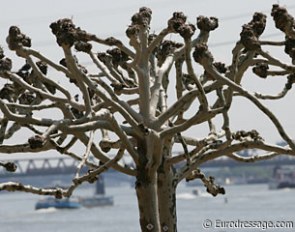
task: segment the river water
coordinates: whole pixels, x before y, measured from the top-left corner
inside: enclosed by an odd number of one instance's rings
[[[267,185],[242,185],[238,186],[226,186],[227,194],[224,196],[212,197],[206,194],[202,188],[200,188],[200,193],[197,197],[192,194],[193,187],[180,186],[177,196],[178,228],[179,232],[185,232],[214,231],[219,232],[242,231],[295,231],[295,190],[288,189],[282,190],[268,190]],[[123,187],[114,187],[106,189],[108,195],[114,196],[115,205],[111,207],[97,208],[88,209],[84,208],[73,210],[57,210],[53,209],[34,211],[35,202],[41,197],[24,193],[0,193],[0,231],[4,232],[110,232],[118,231],[135,232],[139,232],[138,214],[137,209],[135,192],[132,188],[128,186]],[[265,224],[253,224],[255,222],[275,223],[279,221],[282,223],[292,221],[294,228],[285,228],[290,227],[290,223],[285,225],[279,224],[284,228],[266,228]],[[92,189],[80,189],[75,195],[87,195],[92,194]],[[246,228],[242,229],[244,221],[252,223],[252,228]],[[210,227],[209,229],[204,228],[204,225]]]

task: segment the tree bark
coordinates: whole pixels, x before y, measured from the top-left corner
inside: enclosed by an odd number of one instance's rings
[[[160,220],[158,207],[157,184],[157,173],[153,173],[152,175],[148,175],[146,171],[142,169],[138,170],[139,174],[137,177],[136,184],[135,189],[136,187],[136,192],[137,196],[140,220],[141,232],[160,232]]]
[[[176,204],[176,187],[177,183],[174,177],[174,173],[172,168],[166,167],[162,165],[159,169],[158,172],[158,198],[161,232],[176,232],[177,230],[177,225]]]
[[[138,204],[140,220],[141,232],[160,232],[160,222],[158,201],[157,188],[157,174],[156,170],[151,172],[145,168],[148,162],[147,147],[145,142],[138,140],[139,165],[137,167],[137,172],[135,188],[136,190]]]
[[[138,140],[139,166],[137,166],[136,189],[138,204],[140,219],[140,224],[142,232],[147,232],[151,231],[156,232],[177,232],[176,201],[176,191],[177,181],[175,177],[173,167],[167,165],[166,159],[171,156],[170,143],[166,145],[162,151],[160,165],[156,168],[148,168],[148,164],[151,158],[147,153],[147,145],[145,142]]]

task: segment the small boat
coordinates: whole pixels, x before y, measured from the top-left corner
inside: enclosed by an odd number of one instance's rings
[[[274,168],[273,177],[269,184],[269,189],[276,189],[291,188],[295,188],[295,169],[290,167],[276,167]]]
[[[193,189],[192,192],[193,195],[198,196],[199,194],[199,193],[198,189]]]
[[[81,207],[81,205],[78,199],[74,198],[69,198],[57,199],[53,197],[47,197],[49,198],[42,199],[38,201],[35,205],[35,209],[37,210],[42,209],[52,208],[61,209],[76,209]]]
[[[93,196],[85,197],[80,197],[80,201],[81,205],[88,208],[106,206],[112,206],[114,203],[113,197],[111,196],[106,196],[105,193],[105,188],[103,176],[100,176],[100,177],[96,182],[95,194]]]
[[[84,197],[80,199],[80,202],[84,207],[89,208],[101,206],[112,206],[114,204],[113,197],[111,196],[97,195],[93,195],[95,196],[88,197]]]

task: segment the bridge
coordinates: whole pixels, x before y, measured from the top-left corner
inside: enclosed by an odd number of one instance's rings
[[[63,158],[42,158],[26,159],[10,160],[10,162],[12,162],[17,166],[17,170],[14,172],[8,172],[5,170],[0,170],[0,178],[2,177],[19,176],[37,176],[41,175],[44,176],[51,175],[55,175],[60,174],[58,175],[67,174],[74,174],[77,169],[78,161],[68,158]],[[85,172],[84,168],[81,172]]]
[[[43,158],[25,159],[9,160],[9,162],[13,162],[17,167],[16,172],[7,172],[4,168],[0,167],[0,182],[5,182],[9,181],[20,182],[24,184],[32,184],[36,186],[42,187],[61,186],[69,186],[77,170],[77,166],[80,162],[71,158],[65,157],[59,157],[55,158]],[[117,186],[124,182],[130,183],[132,178],[126,175],[122,175],[113,169],[109,169],[104,175],[106,182],[107,186]],[[85,166],[81,169],[80,173],[84,174],[88,171],[88,167]]]
[[[15,173],[7,172],[4,168],[0,167],[0,182],[5,182],[9,181],[20,182],[24,184],[32,184],[35,186],[43,187],[60,186],[69,186],[72,182],[72,180],[77,170],[78,161],[72,159],[67,157],[59,157],[55,158],[43,158],[27,159],[9,160],[16,164],[18,168]],[[255,163],[241,163],[228,158],[209,161],[202,165],[204,172],[208,168],[217,170],[226,167],[230,168],[244,166],[260,166],[266,169],[272,169],[276,166],[291,165],[295,165],[295,158],[291,158],[287,156],[282,156],[271,160],[259,161]],[[130,185],[134,184],[134,178],[126,175],[122,175],[113,169],[111,169],[104,173],[106,186],[118,186],[126,183]],[[87,172],[88,167],[84,167],[81,171],[83,173]]]
[[[267,160],[263,160],[254,162],[240,162],[229,158],[219,159],[212,160],[205,163],[201,165],[201,167],[216,168],[227,167],[246,166],[274,166],[295,165],[295,157],[285,156],[283,157],[279,157]]]
[[[12,177],[21,176],[35,176],[66,175],[74,175],[77,169],[78,161],[74,160],[70,158],[60,157],[55,158],[44,158],[26,159],[10,160],[17,165],[17,169],[15,173],[8,172],[2,168],[0,168],[0,178]],[[263,161],[259,161],[254,163],[242,163],[228,158],[212,160],[207,162],[202,165],[202,167],[207,168],[215,168],[243,166],[273,166],[291,165],[295,165],[295,158],[286,156],[273,159]],[[82,173],[87,172],[87,167],[82,168]],[[107,172],[116,172],[111,169]]]

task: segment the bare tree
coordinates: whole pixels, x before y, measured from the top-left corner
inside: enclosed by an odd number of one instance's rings
[[[228,65],[215,61],[208,48],[207,43],[210,33],[218,27],[218,18],[199,16],[195,25],[186,22],[186,16],[181,12],[175,12],[165,28],[158,34],[150,34],[151,10],[144,7],[132,16],[131,24],[126,31],[130,46],[126,46],[120,41],[112,37],[106,39],[102,39],[75,26],[70,19],[62,19],[49,25],[65,55],[59,63],[49,59],[31,47],[31,39],[21,32],[17,26],[11,26],[7,39],[8,47],[26,62],[18,71],[12,70],[12,61],[1,52],[0,69],[0,76],[7,80],[0,92],[0,107],[2,112],[0,134],[0,153],[41,153],[51,149],[80,161],[72,185],[65,189],[58,188],[46,189],[11,182],[0,184],[0,190],[29,192],[44,195],[53,195],[58,198],[71,196],[72,192],[82,183],[86,181],[92,182],[103,172],[111,168],[128,175],[136,177],[136,190],[142,231],[177,231],[175,189],[182,180],[201,179],[208,192],[215,196],[226,191],[214,182],[214,178],[205,176],[199,168],[204,162],[221,157],[226,157],[243,162],[251,162],[271,158],[281,154],[295,155],[295,144],[285,130],[277,117],[263,103],[264,99],[273,100],[285,97],[295,80],[295,39],[294,20],[286,9],[274,4],[271,13],[277,28],[285,34],[285,41],[277,42],[259,40],[266,26],[266,16],[261,13],[255,13],[252,20],[243,26],[239,39],[232,51],[232,62]],[[229,113],[233,102],[238,96],[248,100],[271,121],[281,138],[288,146],[280,146],[266,143],[257,130],[245,131],[232,131]],[[276,95],[267,95],[251,92],[243,87],[242,80],[246,71],[251,68],[258,77],[265,78],[278,75],[286,84],[284,89]],[[293,62],[287,65],[264,50],[265,45],[282,47],[291,58]],[[6,145],[5,141],[13,139],[15,133],[23,128],[32,132],[25,144]],[[199,139],[185,134],[191,127],[208,123],[208,136]],[[81,55],[90,59],[98,69],[91,71],[82,66],[80,60]],[[246,149],[256,149],[261,151],[258,155],[245,157],[237,153]],[[123,165],[120,161],[124,154],[128,154],[134,162],[134,168]],[[74,148],[77,143],[84,145],[86,151],[82,154],[76,154]],[[15,164],[0,162],[3,167],[12,172],[16,169]],[[178,35],[181,42],[166,40],[167,36],[172,33]],[[84,165],[89,166],[89,172],[81,176],[80,171]],[[59,78],[68,79],[68,86],[63,86],[58,83]],[[175,100],[172,104],[167,100],[167,96],[175,96]],[[222,118],[221,126],[216,126],[215,118]],[[104,46],[111,47],[105,52],[96,52]],[[184,150],[176,156],[173,151],[180,148]],[[197,66],[204,73],[198,74],[194,71]],[[48,115],[49,110],[57,112],[57,116]],[[97,130],[101,130],[101,136],[94,135]],[[172,86],[171,79],[175,80],[176,86]],[[95,162],[91,161],[89,157],[95,157]]]

